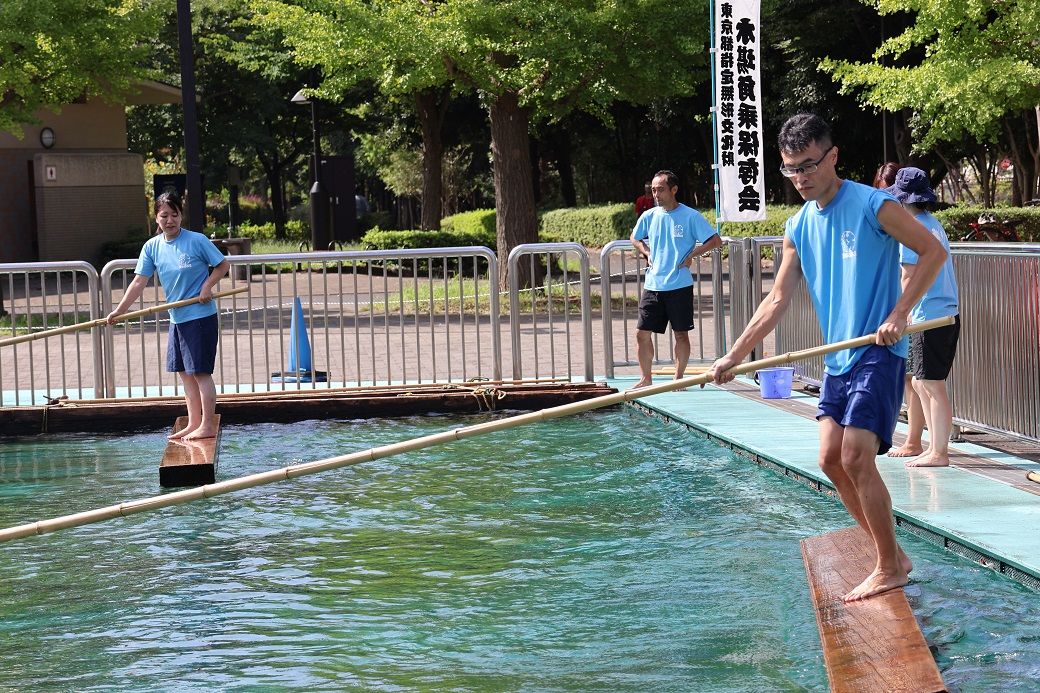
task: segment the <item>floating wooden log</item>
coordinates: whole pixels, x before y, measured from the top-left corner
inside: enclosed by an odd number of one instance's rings
[[[174,487],[197,486],[214,483],[220,434],[220,415],[216,415],[217,434],[215,437],[188,441],[180,440],[168,440],[159,468],[160,485],[167,488]],[[173,427],[174,432],[181,430],[187,425],[188,416],[179,416]]]
[[[835,693],[859,693],[866,691],[933,693],[946,689],[933,657],[901,588],[859,601],[844,604],[842,598],[872,572],[876,563],[873,542],[861,528],[853,527],[802,540],[802,551],[824,652],[824,658],[831,689]]]
[[[311,419],[354,419],[436,413],[476,413],[493,409],[529,411],[586,400],[616,392],[614,388],[595,383],[541,383],[522,385],[493,385],[475,383],[441,388],[426,387],[404,388],[381,391],[328,391],[320,390],[243,394],[229,398],[218,397],[217,408],[225,424],[256,423],[262,422],[285,423]],[[164,428],[169,420],[184,413],[184,399],[180,397],[145,401],[98,400],[94,401],[60,402],[57,406],[0,408],[0,436],[30,435],[40,433],[89,432],[118,432],[146,428]]]

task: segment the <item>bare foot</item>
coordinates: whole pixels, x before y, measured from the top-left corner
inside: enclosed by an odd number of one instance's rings
[[[915,457],[923,453],[923,448],[920,444],[912,445],[909,443],[904,443],[903,445],[897,448],[890,449],[887,453],[887,457]]]
[[[906,573],[901,572],[889,574],[875,569],[861,584],[852,590],[842,598],[845,603],[866,599],[873,596],[905,586],[909,582]]]
[[[203,427],[201,426],[184,436],[184,440],[190,440],[190,441],[210,438],[214,438],[217,433],[217,427]]]
[[[649,379],[643,378],[629,389],[637,389],[647,387],[652,385],[652,379],[653,378]]]
[[[905,467],[946,467],[951,463],[947,454],[934,453],[930,453],[905,462]]]
[[[913,569],[913,565],[911,560],[901,547],[898,547],[898,559],[900,562],[901,567],[908,575]]]
[[[189,422],[185,427],[173,433],[168,436],[168,440],[177,440],[183,438],[195,430],[198,426],[198,424],[193,424]]]

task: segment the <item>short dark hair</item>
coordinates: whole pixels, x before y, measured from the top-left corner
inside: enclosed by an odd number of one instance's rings
[[[809,113],[801,113],[788,118],[782,126],[778,138],[778,142],[781,152],[788,154],[795,154],[805,151],[814,143],[825,149],[832,146],[831,130],[829,125],[819,116]]]
[[[661,170],[654,174],[654,178],[662,176],[666,177],[669,188],[678,187],[679,183],[679,179],[675,173],[669,170]]]
[[[161,194],[155,199],[155,213],[158,214],[162,206],[166,205],[176,210],[178,213],[183,214],[183,204],[180,197],[176,192],[169,191]]]

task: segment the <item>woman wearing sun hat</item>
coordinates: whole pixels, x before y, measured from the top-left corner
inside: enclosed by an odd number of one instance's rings
[[[937,467],[949,465],[948,443],[952,427],[952,410],[945,382],[951,369],[959,338],[960,322],[957,316],[955,324],[909,335],[914,389],[921,400],[929,437],[929,448],[922,454],[906,462],[907,467]],[[940,241],[947,252],[947,257],[933,284],[911,311],[911,323],[959,314],[958,291],[947,235],[938,220],[929,212],[936,200],[926,172],[918,168],[906,167],[897,172],[894,184],[885,190],[898,199],[908,211]],[[901,245],[900,256],[903,287],[908,284],[916,268],[918,255],[909,248]]]

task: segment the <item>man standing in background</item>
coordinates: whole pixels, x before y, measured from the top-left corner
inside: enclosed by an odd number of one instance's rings
[[[678,179],[672,171],[664,170],[655,174],[651,184],[651,192],[656,204],[640,216],[631,235],[632,244],[648,261],[644,287],[640,300],[637,327],[637,351],[641,377],[635,388],[648,386],[652,383],[653,333],[663,334],[670,323],[675,339],[675,379],[682,379],[690,354],[689,332],[693,327],[693,281],[690,269],[695,258],[722,246],[720,237],[699,212],[677,201]]]

